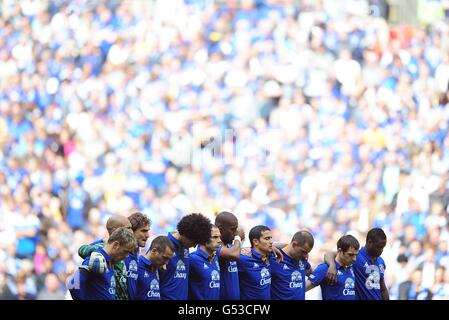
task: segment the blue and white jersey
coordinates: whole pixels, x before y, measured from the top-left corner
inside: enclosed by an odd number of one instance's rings
[[[320,285],[322,293],[323,300],[355,300],[355,275],[352,266],[348,268],[344,268],[344,267],[335,262],[337,270],[337,278],[336,283],[331,285],[327,283],[326,276],[329,267],[325,262],[317,266],[310,276],[309,281],[316,285]]]
[[[114,275],[114,269],[112,265],[110,256],[101,248],[95,251],[98,252],[104,256],[107,264],[107,268],[102,274],[89,272],[89,267],[90,256],[85,259],[79,269],[69,282],[69,290],[74,300],[116,300],[116,296],[115,289],[116,287]],[[82,269],[86,270],[88,272],[81,272]]]
[[[271,287],[271,298],[274,300],[305,300],[306,275],[306,271],[311,268],[310,264],[305,259],[295,260],[289,256],[281,249],[279,249],[283,255],[283,261],[278,263],[273,255],[271,259],[271,276],[272,280]]]
[[[220,300],[240,300],[240,291],[238,270],[237,261],[230,261],[223,259],[219,259],[220,269]],[[227,247],[230,248],[233,246],[229,244]],[[219,255],[219,251],[217,251],[217,256]]]
[[[268,257],[264,257],[253,249],[251,249],[251,256],[241,255],[237,263],[238,267],[240,286],[240,296],[242,300],[271,300],[271,283],[270,260]]]
[[[353,266],[356,278],[356,296],[358,300],[380,300],[382,299],[380,282],[384,279],[384,275],[386,267],[384,260],[379,256],[372,264],[371,259],[364,246],[362,247],[357,256],[357,258]]]
[[[220,294],[220,270],[217,253],[214,255],[211,262],[209,255],[201,249],[199,248],[190,255],[191,261],[190,260],[189,287],[189,300],[219,300]]]
[[[190,261],[188,248],[183,247],[181,243],[170,233],[167,235],[174,245],[175,251],[173,256],[168,263],[165,271],[161,270],[159,274],[160,276],[160,282],[161,300],[188,300],[188,278]]]
[[[126,268],[126,281],[128,292],[129,301],[135,299],[136,292],[137,288],[138,272],[138,253],[134,253],[136,254],[130,252],[126,258],[125,257],[124,261]]]
[[[138,262],[138,274],[136,291],[135,300],[160,300],[160,282],[158,270],[152,263],[152,262],[145,257],[140,255]]]

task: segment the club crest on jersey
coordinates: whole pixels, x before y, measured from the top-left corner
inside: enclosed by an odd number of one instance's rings
[[[385,273],[385,269],[384,265],[380,264],[379,267],[379,269],[381,273]]]
[[[303,270],[305,268],[304,263],[300,260],[298,264],[300,269]]]
[[[184,258],[189,258],[189,250],[188,249],[184,249]]]

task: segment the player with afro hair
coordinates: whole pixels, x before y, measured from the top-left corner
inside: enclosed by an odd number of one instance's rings
[[[177,229],[180,236],[180,240],[185,247],[193,247],[199,244],[206,243],[210,240],[211,236],[211,221],[203,215],[195,213],[191,214],[183,217],[179,222],[177,226]]]
[[[200,243],[205,243],[209,241],[211,237],[211,229],[212,225],[210,220],[206,217],[197,213],[193,213],[183,217],[178,223],[176,232],[169,232],[168,237],[172,242],[175,249],[174,256],[167,264],[165,270],[161,270],[160,275],[160,292],[162,300],[187,300],[188,298],[190,259],[189,248],[193,247]]]

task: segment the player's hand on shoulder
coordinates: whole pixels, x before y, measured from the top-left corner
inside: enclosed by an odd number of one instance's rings
[[[272,246],[273,252],[276,258],[276,262],[278,263],[282,261],[283,261],[283,256],[280,250],[274,246],[273,247]]]
[[[248,248],[242,248],[241,250],[241,254],[246,256],[251,257],[251,250]]]
[[[337,275],[337,271],[335,266],[329,266],[328,269],[326,276],[327,282],[330,284],[334,284],[336,281]]]
[[[242,244],[245,239],[245,233],[243,228],[239,227],[237,230],[237,234],[236,235],[240,236],[240,237],[242,241]]]
[[[104,273],[107,269],[107,263],[105,257],[100,253],[95,251],[91,253],[89,261],[89,271],[93,273],[97,273],[100,274]]]

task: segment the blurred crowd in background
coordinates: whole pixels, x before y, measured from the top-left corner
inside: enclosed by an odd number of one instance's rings
[[[277,241],[288,242],[299,228],[309,228],[315,236],[315,246],[309,257],[313,267],[322,260],[325,251],[336,250],[337,239],[348,232],[356,236],[363,246],[368,228],[382,227],[389,239],[382,256],[387,263],[386,280],[392,299],[449,299],[449,134],[449,1],[419,1],[426,15],[417,25],[390,25],[385,18],[382,1],[272,1],[266,0],[204,1],[109,1],[77,0],[69,1],[3,0],[0,11],[0,299],[66,299],[67,293],[64,282],[82,261],[76,254],[79,246],[107,236],[104,224],[110,215],[141,211],[152,219],[151,238],[175,229],[178,221],[185,213],[200,212],[213,220],[215,214],[225,209],[235,213],[247,234],[254,225],[263,224],[272,228]]]

